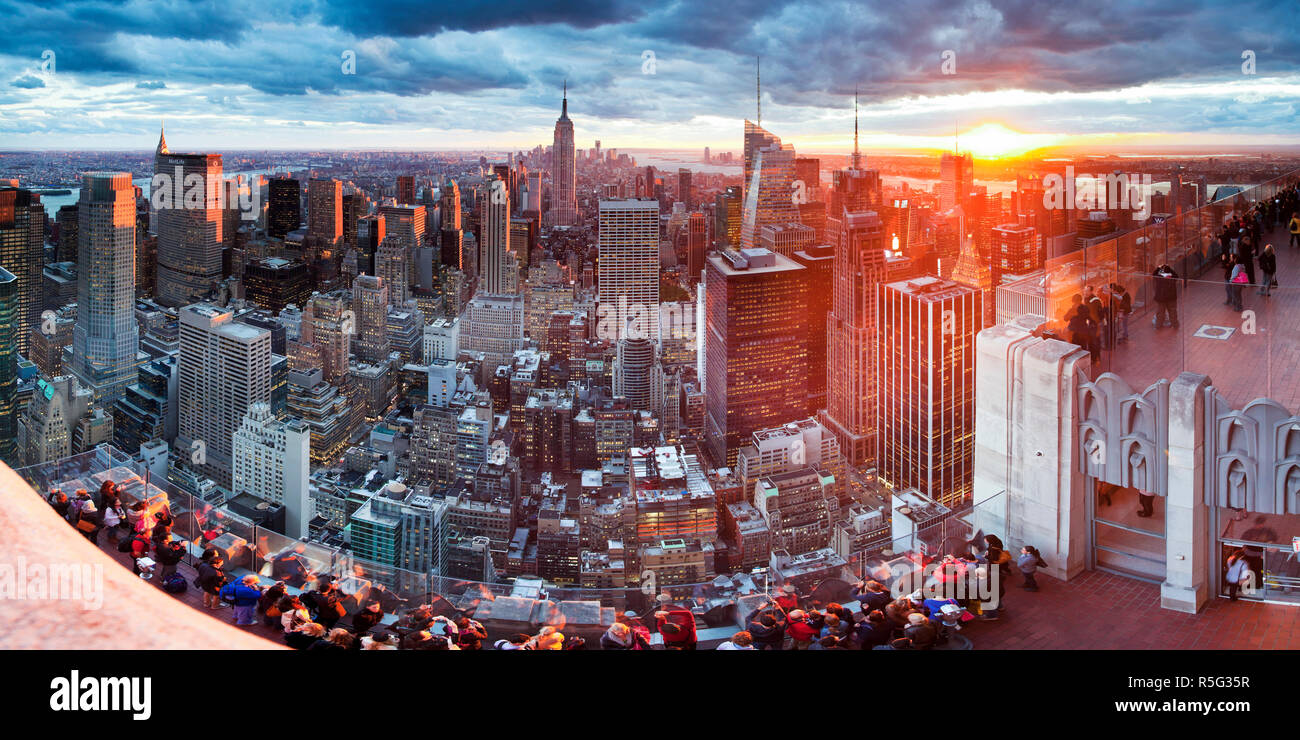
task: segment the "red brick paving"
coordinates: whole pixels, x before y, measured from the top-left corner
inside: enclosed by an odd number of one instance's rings
[[[996,622],[971,622],[962,632],[980,649],[1300,649],[1300,607],[1214,598],[1196,615],[1160,609],[1160,586],[1098,571],[1087,571],[1067,583],[1040,575],[1040,591],[1031,593],[1014,586],[1006,591],[1004,616]]]

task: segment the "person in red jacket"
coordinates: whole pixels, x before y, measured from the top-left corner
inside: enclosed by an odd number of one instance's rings
[[[807,649],[813,640],[818,638],[818,632],[807,621],[805,613],[798,608],[789,612],[787,616],[786,633],[793,641],[792,650],[800,650]]]
[[[663,637],[665,648],[671,650],[695,650],[697,641],[695,620],[693,615],[690,611],[680,607],[675,607],[655,613],[655,620],[656,629]]]
[[[783,613],[787,614],[799,608],[799,595],[795,586],[791,583],[787,583],[782,586],[781,592],[775,597],[774,601]]]

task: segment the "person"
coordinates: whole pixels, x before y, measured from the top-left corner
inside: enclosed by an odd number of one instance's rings
[[[729,640],[723,642],[717,646],[716,650],[755,650],[752,637],[750,633],[746,631],[738,631],[731,636]]]
[[[397,650],[398,647],[391,633],[385,630],[381,630],[361,636],[361,650]]]
[[[1092,319],[1090,310],[1087,305],[1081,303],[1075,307],[1069,318],[1067,329],[1070,335],[1070,341],[1082,348],[1088,350],[1094,362],[1099,360],[1098,340],[1096,334],[1096,325]]]
[[[870,650],[877,646],[888,644],[892,635],[893,625],[887,621],[883,612],[879,610],[872,610],[858,626],[858,640],[863,650]]]
[[[1233,266],[1229,283],[1229,288],[1232,306],[1234,310],[1239,312],[1243,310],[1242,295],[1243,286],[1248,282],[1244,268],[1240,263]]]
[[[486,630],[481,623],[467,616],[462,616],[455,622],[458,630],[457,643],[463,650],[482,650],[482,641],[487,639],[488,635]]]
[[[280,621],[282,614],[279,604],[286,595],[286,587],[284,583],[277,582],[265,591],[259,599],[257,606],[257,613],[261,616],[265,626],[272,627]]]
[[[308,621],[296,626],[292,631],[285,633],[285,643],[293,649],[302,650],[310,649],[321,641],[326,632],[322,625]]]
[[[277,605],[281,614],[280,621],[283,631],[286,635],[295,631],[303,624],[311,622],[310,612],[297,595],[285,595]]]
[[[782,586],[780,593],[775,598],[775,603],[785,615],[799,607],[800,596],[795,585],[791,583],[787,583]]]
[[[803,650],[808,648],[812,641],[819,638],[818,632],[809,625],[804,610],[796,609],[788,613],[787,618],[786,631],[792,642],[791,650]]]
[[[755,610],[746,617],[746,630],[750,635],[757,650],[781,650],[784,642],[784,627],[774,613],[774,605],[768,605]]]
[[[1036,570],[1045,564],[1038,550],[1032,546],[1024,545],[1017,560],[1017,565],[1024,578],[1023,588],[1028,591],[1038,591],[1038,586],[1035,579]]]
[[[72,523],[91,542],[97,544],[98,535],[103,527],[103,521],[100,513],[92,500],[84,500],[77,511],[77,519]]]
[[[1226,564],[1225,583],[1230,600],[1235,602],[1242,587],[1251,577],[1244,549],[1239,548],[1229,555]]]
[[[70,501],[66,494],[60,490],[54,490],[47,499],[57,513],[66,520],[69,514]]]
[[[532,649],[530,645],[530,636],[523,633],[518,633],[511,638],[498,640],[494,644],[494,648],[498,650],[527,650]]]
[[[644,638],[627,625],[616,621],[601,637],[600,642],[601,650],[644,650],[649,649],[648,643],[644,643]]]
[[[1276,257],[1272,244],[1266,244],[1259,258],[1259,264],[1262,274],[1262,283],[1258,293],[1265,296],[1271,296],[1271,288],[1277,284],[1275,278],[1277,267]]]
[[[538,634],[529,641],[529,649],[540,650],[562,650],[564,643],[564,636],[555,626],[547,625],[542,627]]]
[[[1288,225],[1290,237],[1289,244],[1290,247],[1300,247],[1300,212],[1293,213]]]
[[[904,636],[910,642],[912,649],[925,650],[932,649],[937,641],[938,633],[932,621],[920,612],[914,611],[908,615],[908,626],[903,630]]]
[[[344,628],[336,628],[328,631],[328,635],[325,639],[317,641],[308,646],[307,650],[346,651],[352,649],[354,644],[354,636]]]
[[[1133,311],[1132,297],[1121,283],[1111,283],[1112,298],[1110,303],[1115,330],[1115,343],[1126,342],[1129,337],[1129,318]]]
[[[129,552],[132,559],[133,571],[136,575],[140,574],[139,560],[149,555],[152,543],[147,533],[136,532],[131,536]]]
[[[196,568],[197,574],[195,584],[203,593],[203,607],[215,610],[219,609],[221,602],[219,592],[227,579],[222,567],[224,563],[218,551],[210,549],[204,552],[199,563]]]
[[[378,600],[368,599],[362,609],[353,616],[352,621],[353,631],[359,635],[365,634],[380,623],[385,615]]]
[[[655,613],[655,621],[656,630],[662,635],[665,648],[673,650],[695,650],[697,643],[696,626],[694,616],[690,611],[680,607],[673,607],[667,610],[662,610]]]
[[[327,630],[332,628],[343,615],[344,609],[341,603],[341,593],[334,581],[325,581],[315,596],[315,606],[317,619]]]
[[[864,613],[874,610],[883,609],[892,600],[887,588],[876,580],[860,581],[851,589],[851,596],[859,602]]]
[[[1096,332],[1099,349],[1109,349],[1113,346],[1108,339],[1111,329],[1108,320],[1107,296],[1104,287],[1100,293],[1088,284],[1085,288],[1084,303],[1087,307]]]
[[[1237,247],[1237,256],[1238,260],[1244,269],[1248,279],[1248,284],[1256,285],[1254,265],[1254,256],[1255,252],[1254,245],[1249,236],[1242,238]]]
[[[1155,495],[1144,491],[1138,490],[1137,492],[1141,508],[1137,512],[1137,516],[1144,518],[1151,517],[1153,514]]]
[[[102,520],[103,527],[107,532],[108,543],[114,547],[118,544],[120,536],[129,536],[130,532],[123,526],[126,522],[126,513],[114,488],[110,488],[104,497]]]
[[[1220,254],[1219,259],[1220,266],[1223,271],[1223,278],[1225,286],[1225,305],[1232,305],[1232,290],[1231,281],[1233,268],[1237,262],[1237,258],[1235,254],[1226,251]]]
[[[1153,271],[1153,298],[1157,304],[1153,324],[1157,329],[1163,326],[1171,326],[1178,329],[1179,324],[1176,306],[1178,274],[1167,264],[1162,264]]]
[[[184,553],[184,549],[180,542],[169,540],[156,545],[154,558],[159,565],[159,583],[165,583],[168,577],[175,573]]]
[[[256,624],[256,608],[262,596],[258,575],[250,574],[245,576],[238,581],[224,586],[218,591],[221,599],[234,605],[234,623],[238,626],[251,626]]]

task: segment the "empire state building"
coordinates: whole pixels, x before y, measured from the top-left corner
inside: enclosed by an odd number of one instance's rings
[[[562,113],[555,125],[552,155],[553,168],[552,177],[553,196],[551,217],[554,225],[572,226],[578,223],[576,195],[575,146],[573,125],[567,114],[567,80],[564,89]]]

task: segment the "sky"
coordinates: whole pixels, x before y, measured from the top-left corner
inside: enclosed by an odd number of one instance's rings
[[[579,147],[696,149],[740,152],[742,120],[756,117],[755,66],[761,57],[762,125],[803,151],[846,151],[852,147],[853,94],[858,91],[863,149],[947,147],[953,134],[995,124],[1037,136],[1023,140],[1037,145],[1162,146],[1300,145],[1300,17],[1294,2],[1154,0],[1077,3],[965,0],[647,2],[622,0],[448,2],[299,0],[0,0],[0,149],[152,149],[162,120],[175,150],[306,149],[527,149],[550,141],[565,79]]]

